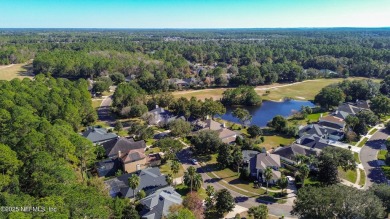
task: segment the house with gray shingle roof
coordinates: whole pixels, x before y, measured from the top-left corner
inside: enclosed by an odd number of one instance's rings
[[[165,175],[161,174],[159,168],[154,167],[152,168],[147,168],[140,171],[136,174],[140,177],[140,181],[139,186],[134,190],[137,191],[144,190],[147,196],[158,189],[166,187],[169,184],[167,184]],[[110,197],[114,197],[133,198],[133,190],[129,187],[128,182],[128,178],[133,174],[125,174],[118,177],[108,180],[104,182],[109,191]]]
[[[146,144],[144,140],[136,141],[134,139],[130,138],[130,139],[122,137],[117,137],[117,138],[106,141],[102,143],[101,144],[105,150],[106,152],[106,156],[111,158],[118,157],[118,152],[126,153],[132,150],[139,149],[144,149],[146,148]]]
[[[243,159],[243,166],[249,169],[250,173],[250,174],[252,177],[256,177],[257,176],[256,161],[256,157],[260,152],[252,150],[244,150],[242,151]]]
[[[84,137],[88,139],[94,143],[100,143],[114,139],[116,139],[118,136],[114,133],[108,132],[108,130],[104,128],[96,127],[87,127],[87,129],[83,132],[80,134]]]
[[[300,137],[304,136],[305,135],[316,135],[321,137],[321,138],[334,140],[337,141],[343,138],[344,137],[344,133],[343,130],[330,127],[324,126],[317,124],[310,124],[308,125],[300,128],[300,129],[298,133]]]
[[[328,140],[325,139],[320,137],[320,136],[313,134],[315,135],[304,135],[298,139],[297,138],[296,143],[307,148],[315,150],[321,150],[330,145],[328,143]]]
[[[264,183],[266,180],[263,174],[266,169],[266,168],[270,167],[272,171],[272,177],[269,183],[274,184],[281,178],[281,172],[278,170],[281,166],[280,156],[276,154],[262,153],[256,155],[256,160],[257,178],[262,180]]]
[[[296,156],[298,155],[311,156],[315,156],[317,155],[317,151],[306,148],[301,146],[297,144],[291,144],[291,145],[283,147],[279,147],[273,150],[272,154],[276,154],[280,156],[281,160],[282,160],[290,164],[297,164],[296,160]]]
[[[225,127],[225,125],[211,119],[207,119],[203,121],[201,120],[199,120],[195,121],[195,125],[198,130],[199,128],[199,131],[206,130],[212,130],[218,132],[218,135],[222,142],[226,143],[230,143],[235,141],[237,137],[237,133]]]
[[[144,210],[141,213],[143,219],[160,219],[166,216],[170,213],[169,208],[173,205],[181,205],[183,200],[181,197],[181,195],[177,193],[173,187],[170,186],[157,190],[151,194],[140,201],[140,203],[144,206]]]

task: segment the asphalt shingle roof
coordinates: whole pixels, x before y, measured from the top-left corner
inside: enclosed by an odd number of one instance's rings
[[[129,139],[121,137],[119,138],[113,139],[109,141],[102,143],[102,145],[104,148],[108,157],[112,157],[117,156],[119,151],[123,152],[121,153],[126,153],[131,150],[140,149],[144,149],[146,148],[146,144],[144,140],[138,141],[134,141],[133,139]]]
[[[96,143],[114,139],[118,137],[116,134],[107,132],[107,130],[103,128],[92,127],[88,127],[82,134],[82,136],[88,139],[94,143]]]

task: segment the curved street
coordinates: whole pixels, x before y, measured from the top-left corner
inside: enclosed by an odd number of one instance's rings
[[[382,128],[375,133],[366,143],[362,148],[360,152],[360,159],[366,173],[366,182],[364,188],[367,189],[371,187],[375,183],[387,183],[386,178],[382,171],[379,163],[377,159],[377,155],[379,151],[383,146],[386,140],[389,136],[389,132],[385,129]]]

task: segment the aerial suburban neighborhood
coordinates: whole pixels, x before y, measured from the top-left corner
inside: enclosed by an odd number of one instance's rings
[[[192,0],[140,1],[49,1],[1,1],[0,31],[0,218],[9,219],[225,219],[390,219],[390,8],[390,1],[306,1],[290,0],[268,1],[196,1]]]

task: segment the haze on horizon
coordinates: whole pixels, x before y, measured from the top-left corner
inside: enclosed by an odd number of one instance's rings
[[[0,28],[282,28],[305,27],[390,27],[390,0],[385,0],[268,0],[162,0],[62,0],[40,0],[36,1],[26,0],[1,0]]]

